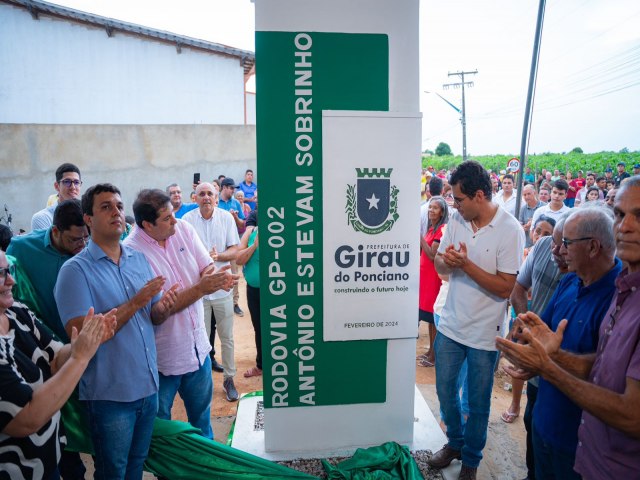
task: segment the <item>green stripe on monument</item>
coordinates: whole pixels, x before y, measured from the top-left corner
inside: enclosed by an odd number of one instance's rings
[[[322,110],[352,110],[389,111],[389,58],[388,36],[378,34],[308,33],[311,43],[302,50],[296,44],[296,32],[256,32],[257,102],[257,137],[261,279],[261,309],[265,406],[269,408],[285,405],[273,401],[275,393],[288,406],[329,405],[385,402],[386,395],[387,340],[323,342],[322,295],[323,266],[322,261]],[[306,328],[300,328],[298,311],[301,306],[312,307],[312,344]],[[309,144],[298,138],[308,134],[313,144],[306,153],[313,156],[313,163],[300,166],[296,162],[296,155]],[[311,88],[311,115],[295,114],[296,99],[310,97],[302,90]],[[296,119],[311,116],[312,132],[296,132]],[[311,86],[295,86],[296,71],[309,70]],[[313,234],[313,245],[297,245],[297,231],[307,236]],[[298,281],[308,290],[313,282],[314,295],[298,295]],[[313,276],[299,276],[296,269],[307,268],[310,263],[313,267]],[[286,320],[279,319],[271,312],[285,305]],[[297,187],[305,188],[296,178],[306,176],[308,193],[296,192]],[[311,67],[294,67],[301,57],[310,63]],[[303,225],[297,224],[307,217],[296,212],[313,216],[313,221]],[[301,377],[307,379],[306,390],[301,390]],[[312,54],[296,58],[295,53],[302,51]],[[346,214],[331,221],[346,222]],[[311,309],[303,307],[302,314],[309,314]],[[331,191],[333,195],[345,195],[342,191]],[[306,340],[300,341],[306,329]],[[304,209],[310,206],[313,212]]]

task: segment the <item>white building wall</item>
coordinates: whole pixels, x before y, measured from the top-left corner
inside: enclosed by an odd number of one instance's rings
[[[34,21],[27,10],[0,3],[0,123],[63,124],[244,124],[244,91],[243,69],[239,59],[183,47],[180,55],[172,45],[116,31],[113,37],[107,37],[106,30],[44,15]]]

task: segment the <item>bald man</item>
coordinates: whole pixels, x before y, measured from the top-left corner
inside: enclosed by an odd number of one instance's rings
[[[216,208],[219,194],[212,184],[207,182],[198,184],[196,191],[196,201],[198,208],[185,214],[182,219],[193,226],[215,264],[216,270],[230,264],[237,256],[239,241],[236,224],[232,215],[228,212],[220,208]],[[222,367],[224,374],[223,388],[228,401],[236,401],[239,397],[233,381],[236,371],[234,356],[234,345],[233,330],[234,308],[232,291],[220,290],[203,298],[205,319],[205,325],[209,334],[210,341],[213,348],[216,328],[221,342]],[[215,349],[210,352],[212,359],[212,368],[219,372],[219,367],[214,357]]]

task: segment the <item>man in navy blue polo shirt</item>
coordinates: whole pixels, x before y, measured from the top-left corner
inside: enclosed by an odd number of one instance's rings
[[[622,264],[615,256],[615,242],[613,232],[613,220],[608,210],[600,207],[576,209],[565,222],[560,252],[570,272],[563,278],[543,314],[542,319],[554,332],[563,319],[567,319],[567,324],[560,348],[579,354],[593,353],[597,348],[599,328],[615,291],[615,280],[622,268]],[[582,478],[573,469],[578,441],[577,436],[582,410],[549,381],[540,378],[539,389],[533,416],[533,437],[536,477],[547,479],[578,479]],[[504,343],[497,339],[497,346],[502,351]]]

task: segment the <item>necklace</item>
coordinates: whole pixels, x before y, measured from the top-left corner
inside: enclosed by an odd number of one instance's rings
[[[471,220],[472,227],[476,230],[473,231],[476,232],[480,229],[477,225],[474,220]]]

